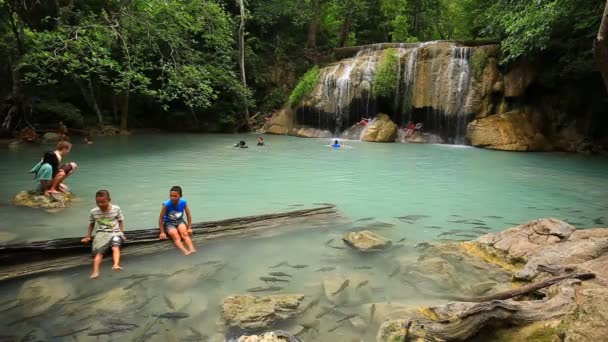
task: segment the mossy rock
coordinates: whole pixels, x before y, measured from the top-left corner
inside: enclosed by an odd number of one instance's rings
[[[63,208],[74,199],[74,194],[67,192],[69,193],[56,194],[52,196],[46,196],[39,193],[35,191],[22,191],[15,196],[14,201],[15,205],[28,207],[33,208],[50,209],[54,209]]]

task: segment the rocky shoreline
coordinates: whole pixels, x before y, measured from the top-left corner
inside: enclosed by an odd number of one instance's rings
[[[362,303],[359,311],[353,314],[346,314],[342,321],[353,329],[367,332],[379,324],[375,339],[380,342],[429,340],[436,341],[457,341],[474,340],[486,336],[480,340],[523,341],[598,341],[608,335],[607,310],[602,303],[608,302],[608,228],[599,228],[579,230],[565,222],[549,218],[535,220],[500,232],[487,234],[472,241],[457,243],[419,244],[422,254],[417,260],[400,260],[398,276],[404,285],[425,284],[424,288],[417,288],[432,304],[416,306],[396,303]],[[254,301],[265,305],[244,305],[237,309],[247,313],[247,324],[227,313],[235,310],[230,296],[224,303],[224,318],[229,326],[256,333],[247,327],[256,326],[258,335],[245,334],[234,341],[299,341],[319,324],[318,319],[296,325],[297,329],[270,331],[278,323],[304,314],[316,303],[300,295],[279,295],[288,299],[289,305],[278,305],[275,296],[255,297]],[[324,282],[327,299],[334,304],[333,310],[340,310],[340,301],[331,294],[340,292],[351,283],[361,283],[353,277]],[[449,289],[463,294],[458,296],[444,294]],[[269,317],[276,316],[281,319],[270,322]]]

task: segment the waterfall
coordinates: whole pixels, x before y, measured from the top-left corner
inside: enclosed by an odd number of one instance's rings
[[[415,44],[375,44],[360,48],[354,57],[341,60],[322,69],[314,93],[303,108],[298,109],[297,123],[328,130],[338,135],[365,117],[375,116],[377,111],[387,113],[398,124],[404,124],[408,121],[423,122],[426,131],[441,135],[447,142],[461,144],[466,143],[466,126],[472,115],[470,108],[473,83],[470,62],[473,48],[459,46],[449,42],[427,42]],[[385,56],[387,47],[395,49],[397,60],[395,95],[387,104],[385,100],[379,102],[373,95],[372,91],[378,64]]]

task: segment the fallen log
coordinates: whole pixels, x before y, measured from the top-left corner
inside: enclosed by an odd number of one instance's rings
[[[0,245],[0,282],[24,276],[54,271],[58,271],[89,264],[91,260],[91,244],[81,244],[81,237],[68,238],[4,245]],[[193,233],[192,238],[193,242],[197,242],[222,237],[240,234],[252,233],[282,226],[321,221],[334,222],[341,219],[334,205],[328,205],[315,208],[298,210],[281,213],[268,214],[197,223],[192,224]],[[175,248],[171,239],[159,240],[159,228],[125,231],[126,240],[122,250],[122,256],[141,256]]]
[[[534,291],[556,284],[566,279],[572,279],[587,280],[595,278],[595,274],[591,273],[570,273],[554,277],[538,282],[527,285],[514,289],[490,295],[475,297],[445,296],[443,298],[465,302],[484,302],[496,300],[503,300],[527,294]]]

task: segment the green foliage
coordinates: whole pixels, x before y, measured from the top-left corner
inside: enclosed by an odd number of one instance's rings
[[[66,125],[74,127],[82,127],[84,120],[80,110],[71,103],[54,100],[46,100],[35,104],[33,108],[40,120],[55,124],[57,120],[63,121]]]
[[[319,70],[318,66],[314,66],[305,73],[300,79],[297,85],[292,92],[289,98],[289,104],[293,107],[297,106],[303,98],[309,95],[313,91],[318,79],[319,74]]]
[[[471,64],[475,78],[479,79],[482,75],[484,69],[486,65],[489,58],[488,54],[482,49],[477,48],[473,53],[471,57]]]
[[[383,59],[378,65],[373,86],[373,92],[375,96],[384,97],[389,97],[393,95],[396,89],[398,80],[398,67],[399,59],[394,49],[387,49]]]

